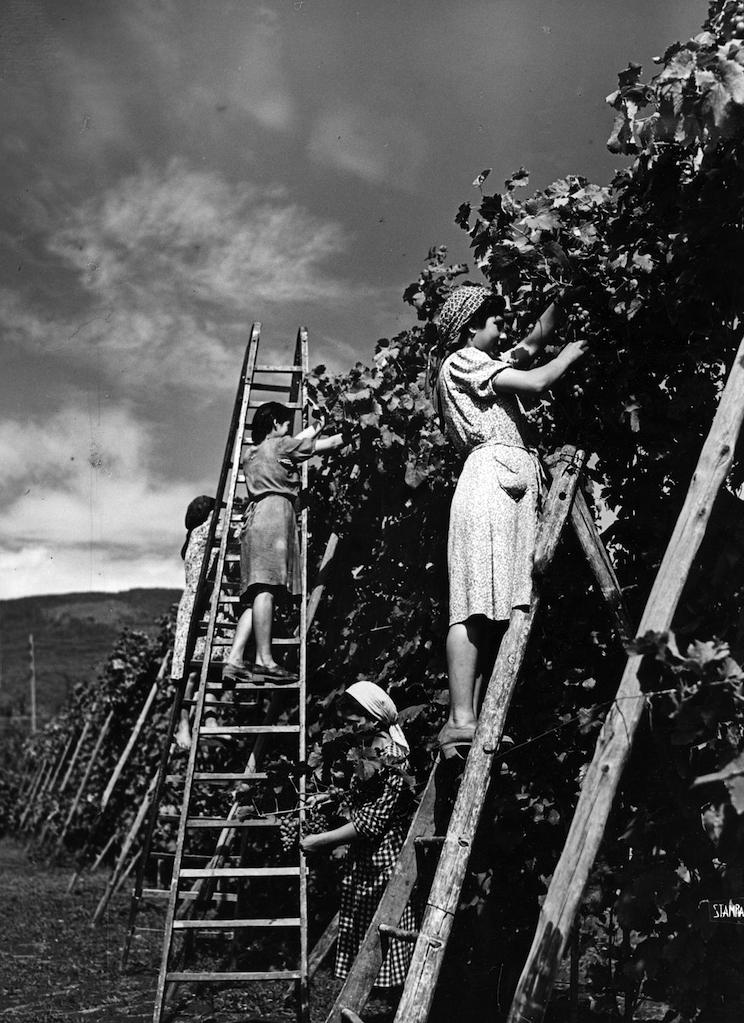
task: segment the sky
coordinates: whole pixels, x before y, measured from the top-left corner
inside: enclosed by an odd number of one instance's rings
[[[613,120],[604,98],[616,88],[616,73],[632,59],[653,73],[652,57],[698,31],[707,11],[703,0],[42,0],[2,0],[0,21],[0,599],[45,593],[183,585],[183,517],[189,500],[216,487],[242,356],[253,320],[262,321],[262,354],[278,360],[290,356],[299,324],[309,329],[311,362],[341,371],[370,358],[376,341],[406,328],[416,318],[400,295],[416,279],[430,245],[446,244],[453,261],[468,261],[467,236],[452,224],[459,203],[479,198],[470,182],[487,166],[495,189],[520,165],[529,169],[535,189],[573,172],[605,184],[622,161],[604,147]]]

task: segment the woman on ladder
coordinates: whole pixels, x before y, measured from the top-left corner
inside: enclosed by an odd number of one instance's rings
[[[517,397],[534,397],[549,389],[586,350],[585,340],[570,341],[552,361],[534,369],[526,368],[554,333],[556,306],[551,304],[521,343],[508,350],[504,330],[505,299],[477,285],[456,288],[442,306],[438,325],[441,342],[450,353],[442,362],[437,382],[437,400],[444,433],[465,460],[451,504],[448,537],[449,627],[446,645],[450,698],[449,717],[438,738],[443,757],[466,755],[476,728],[478,695],[476,681],[489,676],[497,648],[513,608],[530,606],[532,590],[532,569],[536,538],[538,501],[541,488],[541,471],[536,452],[527,445],[524,417]]]
[[[181,550],[185,571],[185,587],[178,605],[171,669],[171,681],[176,686],[180,684],[186,669],[185,658],[187,641],[203,559],[206,550],[211,519],[215,506],[215,498],[202,494],[189,503],[185,517],[186,539]],[[188,749],[191,744],[188,703],[182,709],[179,725],[174,738],[180,749]],[[184,697],[187,701],[191,699],[198,676],[197,672],[190,672]],[[207,727],[215,722],[214,709],[210,707],[205,716],[205,723]],[[194,656],[198,659],[203,653],[203,639],[198,639]]]
[[[243,463],[249,498],[241,531],[241,598],[244,608],[238,621],[232,645],[222,672],[223,688],[233,688],[237,682],[251,682],[256,674],[269,681],[286,682],[296,677],[274,659],[272,651],[272,626],[275,600],[286,596],[297,597],[301,594],[300,551],[296,515],[296,506],[300,488],[300,465],[312,457],[333,451],[343,446],[342,434],[319,439],[323,424],[309,427],[292,437],[289,430],[294,411],[278,402],[266,402],[258,408],[253,419],[251,430],[254,447]],[[245,663],[244,652],[252,636],[255,644],[254,663]]]

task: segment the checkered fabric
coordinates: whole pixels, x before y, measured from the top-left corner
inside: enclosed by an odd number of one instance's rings
[[[440,334],[446,345],[452,344],[458,340],[461,332],[468,321],[491,294],[485,287],[472,285],[464,285],[455,289],[449,296],[444,303],[439,314],[438,327]]]
[[[404,842],[409,824],[410,800],[401,774],[382,766],[372,778],[364,782],[354,779],[349,799],[350,817],[361,837],[349,847],[342,880],[335,971],[336,977],[345,978],[356,957]],[[393,939],[376,980],[376,986],[387,988],[400,986],[404,983],[413,951],[413,945]],[[416,929],[417,923],[414,905],[409,903],[398,925],[405,929]]]

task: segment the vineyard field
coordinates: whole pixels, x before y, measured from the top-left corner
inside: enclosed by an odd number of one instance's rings
[[[94,592],[47,595],[0,601],[0,655],[2,670],[0,689],[0,715],[28,712],[28,635],[33,632],[36,658],[38,712],[42,722],[58,711],[75,683],[94,674],[96,666],[107,657],[122,627],[154,635],[158,629],[157,621],[180,597],[180,590],[160,588],[138,588],[117,593]]]

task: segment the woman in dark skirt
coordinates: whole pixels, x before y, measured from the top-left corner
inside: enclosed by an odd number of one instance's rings
[[[312,456],[327,453],[342,446],[341,434],[319,439],[320,427],[310,427],[293,437],[288,433],[293,412],[279,402],[267,402],[257,410],[252,423],[252,438],[255,446],[243,464],[249,499],[241,530],[241,597],[246,606],[237,624],[233,643],[223,670],[223,681],[228,687],[239,681],[248,681],[256,674],[284,682],[295,677],[273,659],[271,642],[274,600],[283,595],[298,596],[301,591],[300,551],[296,517],[296,505],[300,487],[300,465]],[[255,642],[255,662],[250,666],[244,662],[244,651],[252,635]]]

